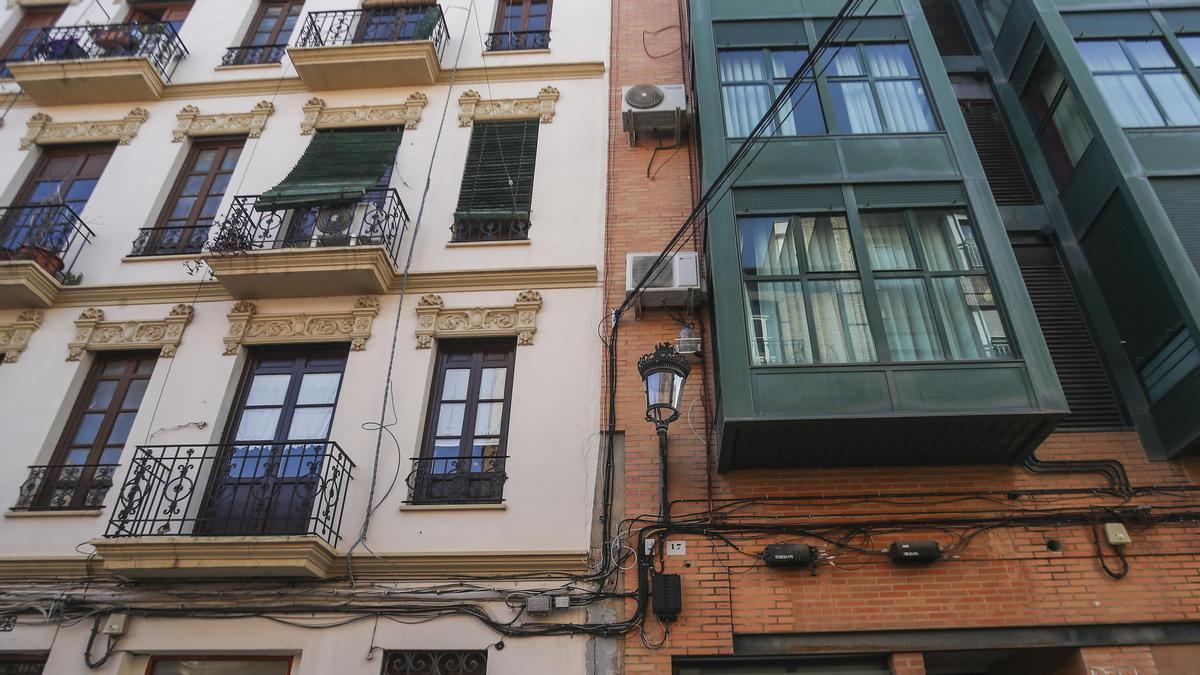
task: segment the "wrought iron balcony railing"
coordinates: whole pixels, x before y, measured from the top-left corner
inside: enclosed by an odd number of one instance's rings
[[[104,536],[108,537],[316,535],[335,547],[340,539],[340,524],[354,464],[336,443],[323,441],[297,441],[210,445],[138,446]]]
[[[449,36],[442,10],[438,4],[425,5],[415,5],[352,10],[321,11],[309,13],[297,43],[297,47],[314,47],[431,40],[440,59]]]
[[[515,51],[541,49],[548,49],[550,41],[550,30],[536,30],[534,31],[510,31],[489,33],[485,46],[488,51]]]
[[[259,65],[281,63],[288,44],[275,44],[273,45],[241,46],[228,47],[222,61],[222,65],[228,66],[237,65]]]
[[[43,29],[22,59],[26,61],[47,61],[80,60],[123,57],[146,57],[165,80],[169,81],[177,63],[189,53],[171,23],[137,23],[51,27]]]
[[[70,273],[83,247],[90,243],[94,234],[82,221],[70,206],[63,204],[48,204],[44,205],[23,205],[0,207],[0,261],[17,260],[32,260],[61,281]]]
[[[217,253],[238,250],[356,246],[382,246],[388,250],[394,262],[398,260],[401,243],[410,222],[396,189],[370,189],[358,203],[330,206],[287,209],[271,209],[257,196],[236,196],[215,240],[210,246]]]
[[[506,456],[490,456],[492,457],[413,458],[413,467],[406,481],[410,491],[408,503],[421,504],[499,503],[503,498],[503,486],[507,479],[505,471]]]
[[[495,214],[477,213],[455,213],[455,221],[451,226],[451,241],[455,243],[464,242],[493,241],[515,241],[528,239],[530,225],[529,214],[499,213]]]
[[[209,237],[210,226],[184,226],[180,227],[154,227],[140,228],[138,236],[133,243],[130,255],[135,257],[182,254],[193,254],[201,252]]]
[[[101,507],[112,483],[117,464],[99,464],[94,465],[55,465],[31,466],[29,476],[19,489],[15,510],[55,510],[88,509]]]

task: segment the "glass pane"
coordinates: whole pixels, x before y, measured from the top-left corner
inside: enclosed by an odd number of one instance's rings
[[[1073,92],[1065,91],[1053,115],[1053,121],[1073,167],[1077,163],[1092,141],[1092,132],[1083,117],[1081,107]]]
[[[918,80],[905,80],[901,81],[880,81],[876,85],[888,132],[903,133],[928,132],[935,129],[933,116],[928,104],[922,83]]]
[[[1039,58],[1030,82],[1022,93],[1022,100],[1035,124],[1039,124],[1049,111],[1050,107],[1063,83],[1063,78],[1057,66],[1049,52],[1044,51]]]
[[[1078,48],[1085,62],[1093,73],[1123,71],[1128,71],[1133,69],[1132,65],[1122,49],[1118,41],[1109,41],[1084,41],[1078,43]]]
[[[937,338],[923,279],[877,279],[876,286],[883,322],[892,358],[896,361],[914,361],[941,360],[944,354]]]
[[[136,412],[125,412],[117,415],[105,445],[123,445],[126,441],[134,420],[136,416]]]
[[[867,319],[861,283],[857,280],[810,281],[809,287],[816,339],[817,363],[831,363],[873,362],[877,358]]]
[[[223,174],[225,173],[215,176],[209,190],[209,195],[223,195],[227,188],[232,174]]]
[[[479,397],[481,399],[505,399],[506,383],[507,368],[484,368],[481,373],[481,379]]]
[[[845,216],[811,216],[799,218],[803,232],[804,248],[807,252],[808,270],[819,272],[834,271],[850,271],[856,269],[851,240]]]
[[[910,49],[907,44],[879,44],[877,45],[866,45],[864,49],[870,74],[875,77],[920,77]]]
[[[1163,126],[1163,120],[1154,105],[1145,86],[1137,75],[1129,74],[1125,75],[1104,75],[1095,77],[1096,83],[1118,123],[1124,127],[1142,127]]]
[[[1135,41],[1131,40],[1124,42],[1134,61],[1141,69],[1177,68],[1177,64],[1167,51],[1161,40],[1147,40]]]
[[[727,135],[731,137],[747,137],[769,108],[772,101],[770,90],[766,85],[727,85],[722,87],[724,98],[724,107]]]
[[[318,440],[327,438],[333,414],[333,407],[318,407],[316,408],[299,408],[294,410],[288,434],[288,440]]]
[[[441,398],[443,400],[455,400],[460,401],[467,399],[467,392],[470,376],[470,369],[447,369],[444,374],[444,383]]]
[[[1146,76],[1146,81],[1166,114],[1168,124],[1175,126],[1187,126],[1200,124],[1200,101],[1195,90],[1182,73],[1164,73],[1162,74],[1150,74]]]
[[[436,436],[456,436],[462,433],[466,405],[462,403],[444,403],[440,405],[439,410],[436,431]]]
[[[459,466],[459,462],[455,458],[460,457],[461,447],[461,439],[455,438],[435,440],[432,450],[432,456],[436,460],[427,463],[429,473],[436,474],[445,474],[454,472]]]
[[[72,442],[73,445],[89,445],[95,441],[99,430],[104,418],[104,413],[89,413],[82,416],[80,420],[79,426]]]
[[[110,404],[113,396],[117,388],[118,381],[97,381],[87,407],[88,410],[105,410]]]
[[[211,168],[218,152],[214,149],[206,149],[199,152],[196,156],[195,162],[193,165],[193,172],[206,172]]]
[[[204,182],[206,176],[202,175],[197,175],[195,176],[191,176],[186,179],[181,189],[180,194],[182,196],[195,196],[199,194]]]
[[[782,122],[779,133],[783,135],[819,135],[827,132],[821,106],[819,94],[814,81],[806,80],[800,82],[789,98],[788,102],[781,108],[780,115]],[[783,91],[784,86],[776,86],[775,91],[777,96]]]
[[[101,373],[104,375],[116,375],[124,373],[129,365],[128,360],[124,359],[110,359],[105,362]]]
[[[274,439],[280,414],[280,409],[275,408],[244,410],[235,439],[242,441],[265,441]]]
[[[119,447],[115,448],[106,448],[102,450],[98,463],[101,464],[115,464],[119,462],[122,448]],[[108,475],[111,479],[111,474]]]
[[[866,74],[863,68],[857,48],[852,45],[836,46],[831,57],[832,61],[824,73],[829,77],[847,77],[862,76]]]
[[[225,154],[220,166],[220,170],[224,172],[231,172],[235,168],[240,156],[241,148],[230,148]]]
[[[865,82],[836,82],[830,82],[830,90],[839,132],[857,134],[881,133],[883,129],[869,84]]]
[[[752,363],[756,365],[800,363],[813,363],[813,355],[809,343],[809,334],[802,286],[801,282],[747,282],[747,313]]]
[[[255,375],[245,404],[249,406],[268,405],[282,405],[292,376],[283,374],[273,375]]]
[[[153,358],[149,358],[139,361],[136,372],[140,374],[148,374],[152,373],[158,357]]]
[[[1179,40],[1188,56],[1194,65],[1200,66],[1200,36],[1180,36]]]
[[[169,217],[172,218],[185,218],[189,216],[193,209],[196,201],[196,197],[181,197],[176,200]]]
[[[266,474],[267,467],[271,465],[272,446],[238,446],[231,451],[227,467],[227,476],[236,479],[244,479],[260,477]]]
[[[296,403],[300,405],[313,404],[333,404],[336,399],[341,378],[341,373],[308,373],[303,376]]]
[[[939,277],[933,280],[933,293],[949,343],[951,358],[960,360],[1010,358],[1014,356],[1004,329],[997,304],[988,280],[985,276]]]
[[[474,434],[477,436],[496,436],[500,435],[502,418],[504,407],[504,403],[480,403],[477,410]]]
[[[761,82],[768,79],[765,71],[763,53],[759,50],[728,50],[719,52],[719,67],[721,82],[725,83],[742,82]]]
[[[789,218],[743,218],[738,221],[741,234],[743,272],[749,275],[793,275],[801,272],[799,257],[800,250]]]
[[[773,76],[778,79],[789,79],[795,75],[799,70],[808,56],[808,50],[772,50],[771,55]]]
[[[919,269],[903,214],[899,212],[874,212],[860,214],[872,269],[879,271]]]
[[[951,211],[920,211],[916,213],[918,235],[925,257],[927,269],[934,271],[961,271],[984,270],[984,265],[978,242],[971,223],[963,213]]]
[[[64,460],[64,464],[69,465],[80,465],[87,464],[90,453],[90,448],[73,448],[68,451]]]
[[[989,26],[993,35],[998,35],[1009,12],[1012,0],[981,0],[981,8],[983,15]]]
[[[139,379],[130,382],[123,401],[121,405],[122,409],[136,410],[140,405],[142,401],[149,382],[147,379]]]
[[[211,219],[217,214],[222,197],[219,195],[215,195],[207,198],[203,202],[199,216],[202,218]]]

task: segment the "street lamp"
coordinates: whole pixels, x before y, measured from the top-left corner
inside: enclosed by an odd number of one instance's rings
[[[647,402],[646,420],[654,424],[659,438],[660,468],[661,520],[669,520],[667,484],[667,432],[669,424],[679,418],[684,385],[690,372],[690,365],[685,357],[679,354],[672,343],[666,342],[658,345],[654,351],[641,357],[638,362],[638,369],[644,383]]]

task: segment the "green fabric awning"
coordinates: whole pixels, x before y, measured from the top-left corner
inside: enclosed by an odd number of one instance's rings
[[[356,202],[362,198],[366,191],[374,187],[394,161],[403,130],[391,131],[362,131],[316,134],[295,166],[284,180],[260,196],[255,205],[256,210],[265,211]]]

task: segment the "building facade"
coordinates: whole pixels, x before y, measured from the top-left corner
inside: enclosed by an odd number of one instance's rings
[[[241,674],[584,673],[592,640],[533,625],[586,621],[585,597],[572,580],[590,573],[600,386],[599,341],[607,139],[609,3],[507,0],[450,4],[340,0],[115,2],[15,0],[0,8],[0,115],[0,427],[5,430],[0,528],[0,673]]]

